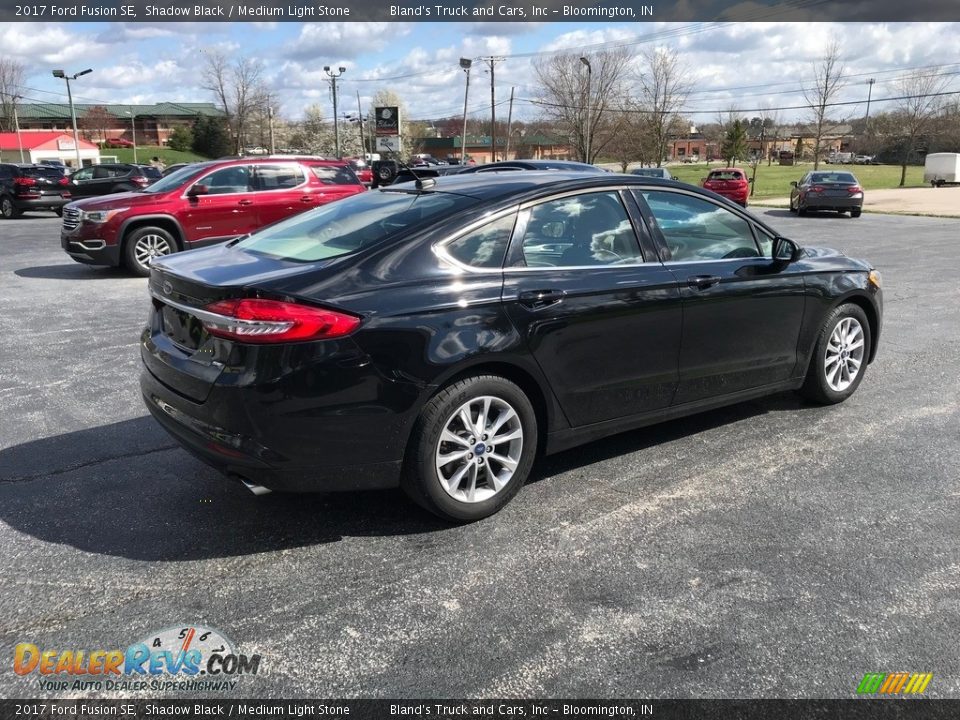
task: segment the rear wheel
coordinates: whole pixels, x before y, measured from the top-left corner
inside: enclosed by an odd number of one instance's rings
[[[801,393],[807,399],[824,404],[840,403],[854,393],[861,382],[866,369],[866,362],[871,344],[870,326],[863,308],[853,304],[844,304],[832,311],[821,328]]]
[[[535,458],[538,430],[535,412],[528,398],[518,386],[502,377],[490,375],[465,378],[442,390],[424,407],[410,443],[402,484],[406,493],[422,507],[445,519],[462,522],[479,520],[498,511],[517,493],[526,480]]]
[[[124,245],[124,257],[126,267],[137,275],[144,277],[149,276],[149,264],[152,258],[171,254],[177,250],[176,241],[168,231],[157,227],[143,227],[135,230],[128,235]]]
[[[17,217],[21,214],[19,210],[15,205],[12,199],[8,196],[4,196],[3,198],[0,198],[0,215],[6,219],[13,219]]]

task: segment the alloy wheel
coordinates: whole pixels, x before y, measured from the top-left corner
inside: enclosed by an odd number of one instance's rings
[[[825,349],[824,370],[828,386],[836,392],[843,392],[854,382],[860,372],[864,356],[865,347],[863,327],[855,317],[845,317],[838,322],[833,331]]]
[[[172,253],[172,249],[167,239],[158,234],[148,233],[138,239],[134,248],[134,253],[137,263],[143,267],[147,267],[151,259],[155,257],[167,255]]]
[[[515,409],[503,399],[492,396],[480,396],[467,401],[451,414],[444,424],[435,453],[435,464],[440,483],[446,493],[459,502],[477,503],[490,499],[508,485],[520,461],[523,448],[524,435],[520,417]]]
[[[3,198],[2,203],[0,203],[0,214],[5,218],[12,218],[14,215],[14,207],[12,201],[8,198]]]

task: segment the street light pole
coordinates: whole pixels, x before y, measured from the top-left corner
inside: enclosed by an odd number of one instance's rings
[[[17,107],[17,100],[22,98],[19,96],[15,95],[11,97],[12,103],[14,122],[17,139],[20,158],[21,163],[25,162],[22,141],[21,133],[18,120]]]
[[[77,164],[77,169],[82,168],[82,162],[80,154],[79,141],[76,117],[75,109],[72,99],[72,94],[70,84],[70,79],[75,80],[79,77],[92,72],[92,69],[86,69],[71,76],[67,76],[63,69],[59,69],[51,71],[54,77],[65,79],[68,94],[68,98],[71,114]]]
[[[132,141],[133,143],[133,154],[134,164],[137,164],[137,145],[136,140],[135,119],[136,115],[131,106],[131,109],[125,113],[131,116]]]
[[[360,132],[361,148],[361,156],[365,161],[367,158],[367,151],[364,125],[366,118],[363,116],[359,90],[357,91],[358,113],[357,117]]]
[[[586,111],[585,137],[586,155],[585,162],[591,163],[591,142],[592,126],[591,118],[592,68],[589,60],[583,56],[579,58],[582,64],[586,66],[588,74],[587,88]]]
[[[334,126],[335,138],[335,150],[336,158],[340,159],[341,155],[340,148],[338,119],[337,115],[338,111],[337,84],[337,79],[345,72],[346,68],[342,66],[338,68],[338,72],[334,73],[329,66],[324,66],[324,70],[332,81],[333,105]]]
[[[461,157],[460,162],[461,166],[465,166],[466,162],[466,146],[465,142],[466,138],[467,118],[467,109],[470,75],[470,71],[472,64],[472,60],[467,58],[461,58],[459,62],[460,66],[464,71],[466,75],[466,79],[464,101],[463,124],[461,139]]]

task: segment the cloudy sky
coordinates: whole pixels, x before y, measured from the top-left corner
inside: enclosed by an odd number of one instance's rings
[[[757,108],[789,108],[803,103],[799,90],[830,37],[840,39],[848,79],[840,100],[865,103],[842,108],[840,116],[863,116],[869,78],[875,78],[871,113],[883,109],[883,98],[896,95],[896,81],[912,69],[937,67],[951,79],[947,90],[960,90],[960,57],[957,53],[958,26],[950,23],[612,23],[590,24],[556,23],[143,23],[0,23],[0,54],[23,61],[29,68],[23,102],[66,102],[64,83],[50,76],[50,68],[63,68],[72,73],[91,66],[95,71],[73,84],[77,102],[130,103],[214,100],[200,85],[199,71],[204,53],[216,48],[234,55],[243,53],[263,61],[269,85],[280,101],[280,114],[295,120],[307,105],[331,101],[323,65],[347,67],[339,86],[345,110],[355,110],[358,90],[365,109],[374,92],[389,88],[402,96],[413,119],[451,117],[462,113],[464,75],[457,66],[459,57],[502,56],[495,73],[498,103],[507,101],[512,86],[516,88],[515,118],[534,120],[538,90],[534,61],[558,50],[585,53],[624,44],[636,50],[664,45],[680,50],[694,88],[686,109],[695,122],[713,121],[719,112],[735,108],[749,115]],[[470,115],[481,119],[489,114],[489,76],[476,68],[471,79]],[[783,120],[795,119],[802,111],[786,109],[779,114]]]

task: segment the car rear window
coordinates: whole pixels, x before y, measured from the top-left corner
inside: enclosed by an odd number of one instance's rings
[[[444,193],[413,193],[393,191],[374,191],[353,196],[288,219],[257,232],[237,243],[236,247],[272,257],[300,262],[314,262],[350,254],[366,248],[429,222],[459,213],[479,201],[474,198]]]
[[[21,168],[22,175],[26,177],[37,178],[42,178],[52,180],[59,180],[59,178],[63,176],[63,172],[55,167],[31,167]]]
[[[815,173],[811,175],[811,182],[818,183],[856,183],[857,181],[855,177],[850,173],[836,172],[838,173]]]
[[[158,179],[162,177],[162,171],[155,167],[151,166],[140,166],[139,169],[142,175],[146,177],[154,179]]]
[[[740,171],[711,171],[708,176],[708,180],[743,180],[745,175]]]
[[[316,177],[325,185],[357,185],[359,181],[353,171],[345,166],[311,166],[311,170]]]

